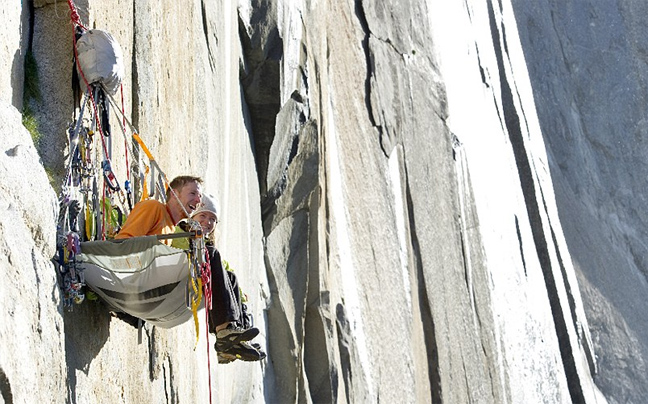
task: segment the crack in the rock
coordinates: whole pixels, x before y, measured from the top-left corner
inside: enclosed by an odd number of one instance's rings
[[[527,271],[527,267],[523,246],[523,241],[520,228],[519,219],[517,215],[514,215],[516,231],[520,251],[520,255],[525,276],[526,278],[528,275]]]
[[[427,355],[428,376],[430,385],[430,403],[442,403],[442,387],[439,361],[434,319],[431,310],[430,300],[428,294],[426,286],[421,253],[421,249],[417,234],[416,223],[413,212],[413,202],[408,177],[407,168],[405,168],[406,190],[406,196],[408,220],[411,225],[410,232],[410,236],[416,271],[416,283],[419,289],[418,292],[419,299],[418,303],[421,315],[421,320],[423,324],[424,348]]]
[[[376,127],[379,132],[379,136],[382,136],[382,127],[375,122],[373,110],[371,103],[371,77],[375,70],[369,47],[369,39],[371,35],[363,5],[362,4],[362,0],[355,0],[355,13],[362,28],[365,35],[364,36],[361,43],[365,58],[367,72],[365,80],[365,104],[367,108],[369,120],[374,127]]]
[[[488,0],[488,12],[492,37],[498,69],[500,74],[502,109],[506,132],[509,136],[518,170],[524,198],[536,250],[545,281],[559,345],[559,349],[565,371],[569,393],[573,402],[586,402],[579,378],[574,356],[575,350],[569,337],[567,321],[562,310],[561,303],[556,283],[557,281],[553,272],[550,254],[544,229],[536,192],[536,183],[533,173],[532,163],[527,153],[523,135],[521,118],[515,105],[514,98],[514,91],[505,72],[505,58],[508,54],[505,35],[503,26],[499,26],[496,20],[493,0]]]
[[[215,59],[214,54],[212,50],[210,38],[210,34],[208,25],[206,9],[205,8],[205,1],[203,0],[201,3],[202,22],[204,37],[205,35],[205,42],[207,50],[210,67],[212,72],[216,71],[215,70]]]

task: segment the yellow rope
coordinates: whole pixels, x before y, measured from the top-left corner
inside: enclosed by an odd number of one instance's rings
[[[92,216],[92,215],[89,198],[87,201],[86,199],[85,220],[85,224],[86,240],[92,240],[94,239],[95,229],[95,222],[93,217]]]
[[[144,178],[142,186],[142,193],[140,201],[142,201],[148,198],[148,188],[147,184],[146,179],[148,176],[150,168],[149,166],[145,164],[146,169],[145,171]]]
[[[138,133],[135,133],[132,135],[134,140],[139,144],[141,148],[147,156],[150,162],[151,161],[155,161],[155,160],[152,154],[141,138]]]

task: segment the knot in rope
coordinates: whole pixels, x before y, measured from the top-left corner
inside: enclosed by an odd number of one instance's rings
[[[80,16],[74,4],[73,0],[68,0],[68,5],[70,9],[70,14],[71,20],[73,24],[87,30],[87,28],[83,25],[81,21]]]

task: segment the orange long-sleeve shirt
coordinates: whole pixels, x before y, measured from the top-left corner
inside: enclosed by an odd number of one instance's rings
[[[174,233],[175,229],[175,224],[166,205],[156,200],[150,199],[137,203],[133,208],[120,232],[116,235],[115,239],[122,239],[141,236],[168,234]],[[170,244],[171,240],[165,240],[165,244]]]

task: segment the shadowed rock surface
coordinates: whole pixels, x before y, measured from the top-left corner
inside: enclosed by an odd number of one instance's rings
[[[646,308],[647,284],[646,205],[647,196],[646,87],[647,75],[645,58],[648,27],[641,16],[648,11],[645,3],[636,1],[563,3],[550,1],[532,5],[521,1],[513,1],[540,120],[547,147],[560,215],[574,264],[578,274],[600,370],[595,380],[611,402],[643,402],[648,395],[648,384],[645,358],[648,354],[648,312]]]

